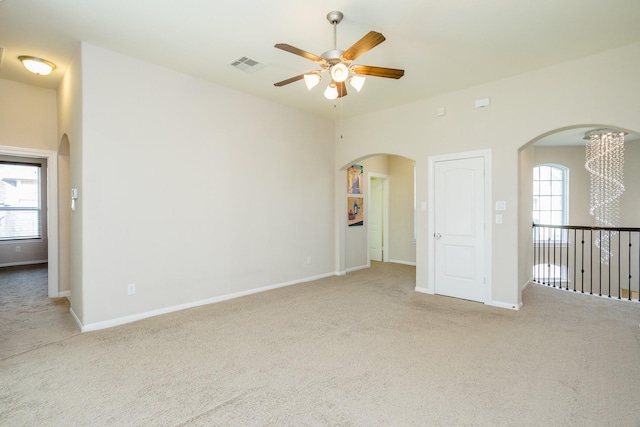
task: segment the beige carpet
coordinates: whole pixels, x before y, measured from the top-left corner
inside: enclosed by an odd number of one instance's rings
[[[12,355],[6,355],[0,362],[0,425],[26,425],[263,426],[640,426],[640,305],[572,294],[532,284],[525,293],[525,307],[519,312],[495,308],[472,302],[415,293],[415,269],[405,265],[376,264],[370,269],[157,317],[111,329],[76,335]],[[25,330],[15,331],[2,320],[3,348]]]
[[[0,359],[69,337],[80,333],[76,324],[68,313],[69,309],[69,302],[67,298],[48,298],[47,269],[46,264],[0,268]]]

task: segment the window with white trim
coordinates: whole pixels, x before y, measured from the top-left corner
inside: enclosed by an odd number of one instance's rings
[[[43,160],[35,159],[33,163],[27,161],[26,163],[0,160],[0,241],[35,239],[42,239],[45,226],[45,213],[43,213]]]
[[[537,224],[548,225],[567,225],[568,217],[568,181],[569,169],[563,166],[551,164],[544,164],[533,168],[533,222]],[[562,236],[560,229],[542,229],[537,237],[535,235],[536,241],[550,240],[555,241],[560,241]]]

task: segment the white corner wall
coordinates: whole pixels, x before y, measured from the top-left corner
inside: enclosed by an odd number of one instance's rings
[[[519,227],[530,227],[530,224],[520,224],[518,213],[519,191],[518,149],[539,136],[553,130],[575,125],[604,124],[639,132],[640,102],[640,79],[636,76],[640,65],[640,43],[594,56],[561,64],[529,73],[370,114],[343,120],[344,137],[336,147],[336,168],[340,167],[353,159],[362,158],[372,153],[390,153],[416,159],[418,203],[427,202],[427,160],[429,156],[486,149],[492,152],[493,199],[507,202],[507,211],[503,213],[504,223],[493,227],[493,259],[492,298],[496,305],[514,307],[520,304],[518,265],[519,249],[518,243]],[[417,245],[417,287],[426,287],[427,275],[427,212],[419,211]],[[474,100],[491,97],[491,107],[474,109]],[[446,107],[447,116],[436,117],[437,107]],[[602,64],[625,64],[608,68]]]
[[[83,197],[79,198],[75,205],[75,210],[71,212],[70,199],[70,188],[77,188],[81,196],[83,192],[82,171],[83,125],[82,54],[80,47],[71,62],[58,88],[57,94],[58,114],[58,138],[61,172],[66,175],[60,179],[59,193],[60,221],[60,243],[68,246],[60,249],[60,261],[61,283],[69,282],[70,290],[71,311],[81,325],[84,318],[83,267]]]
[[[334,152],[332,122],[87,44],[82,45],[82,181],[81,185],[83,322],[87,329],[192,305],[334,273]],[[127,296],[127,285],[135,283],[136,295]]]

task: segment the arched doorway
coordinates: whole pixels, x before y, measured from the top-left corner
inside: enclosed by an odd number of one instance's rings
[[[601,128],[618,129],[628,133],[625,143],[625,182],[630,183],[640,180],[640,171],[630,166],[640,161],[640,132],[622,128],[608,124],[578,124],[555,129],[538,136],[521,147],[519,151],[519,174],[520,178],[519,191],[519,257],[518,273],[520,288],[520,302],[524,290],[531,281],[533,275],[540,272],[540,266],[534,266],[540,242],[536,242],[532,230],[534,203],[533,183],[534,179],[533,169],[542,165],[557,165],[568,170],[567,194],[568,199],[565,225],[580,226],[595,226],[595,219],[589,214],[590,196],[590,177],[585,168],[585,160],[586,150],[584,137],[587,132]],[[632,227],[640,227],[640,189],[628,184],[620,202],[621,226]],[[544,266],[542,278],[561,283],[567,283],[567,273],[562,265],[554,262]],[[561,255],[567,260],[566,250]],[[569,246],[567,241],[563,246]]]
[[[371,228],[378,227],[384,249],[382,256],[383,261],[412,265],[416,266],[415,231],[415,160],[391,154],[372,154],[355,160],[343,166],[337,187],[340,196],[338,210],[341,239],[340,249],[343,265],[343,271],[347,272],[369,267],[371,263]],[[380,216],[372,216],[371,207],[371,179],[380,179],[381,189],[387,189],[378,206],[382,211]],[[348,183],[347,170],[355,165],[362,167],[362,194],[355,192]],[[363,220],[360,225],[356,220],[351,226],[348,220],[354,204],[362,204]],[[374,226],[369,221],[373,218],[378,223]]]

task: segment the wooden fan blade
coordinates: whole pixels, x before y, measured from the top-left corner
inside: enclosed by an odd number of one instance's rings
[[[358,41],[346,50],[342,55],[343,58],[349,61],[353,61],[374,47],[386,40],[384,36],[380,33],[373,31],[371,31],[363,37]]]
[[[338,99],[347,95],[347,90],[345,82],[334,82],[336,86],[336,88],[338,92]]]
[[[302,74],[276,83],[274,83],[274,86],[278,86],[279,87],[292,83],[296,81],[301,80],[304,78],[304,74]]]
[[[300,56],[315,62],[320,63],[325,60],[321,57],[300,49],[287,44],[282,43],[278,43],[273,46],[277,48]]]
[[[392,78],[397,79],[401,78],[404,74],[404,70],[400,69],[396,69],[363,65],[356,65],[351,67],[352,72],[356,74],[367,75],[379,77]]]

